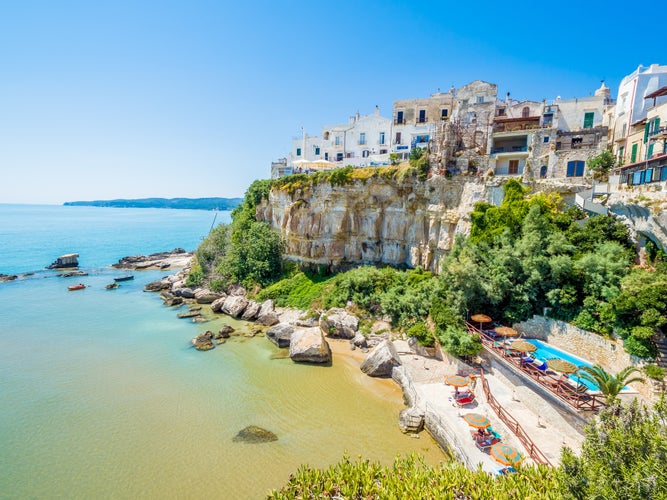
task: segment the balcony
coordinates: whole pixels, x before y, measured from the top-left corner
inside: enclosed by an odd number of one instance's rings
[[[395,119],[394,120],[394,125],[402,125],[406,124],[406,120],[403,118],[397,119],[399,118]]]
[[[659,138],[663,138],[667,139],[667,126],[663,126],[656,130],[653,130],[649,135],[650,138],[654,138],[658,139]]]
[[[540,119],[539,115],[534,117],[511,118],[499,117],[494,118],[493,130],[493,134],[500,133],[518,132],[543,128],[540,124]]]

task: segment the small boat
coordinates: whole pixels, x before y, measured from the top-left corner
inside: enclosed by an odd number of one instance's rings
[[[85,289],[86,287],[86,285],[79,283],[80,284],[68,286],[68,290],[71,291]]]
[[[124,281],[133,280],[135,276],[131,275],[126,275],[124,276],[114,278],[115,283],[116,282],[120,282]]]
[[[114,283],[108,284],[104,287],[108,290],[115,289],[119,287],[118,283]]]

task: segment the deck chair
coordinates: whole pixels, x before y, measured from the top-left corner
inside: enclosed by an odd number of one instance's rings
[[[454,403],[457,407],[462,407],[471,403],[474,402],[475,398],[474,394],[471,394],[466,397],[460,398],[455,400]]]

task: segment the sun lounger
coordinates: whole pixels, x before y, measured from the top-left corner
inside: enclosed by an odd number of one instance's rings
[[[466,397],[460,398],[455,400],[454,403],[456,406],[460,407],[473,403],[475,398],[473,394],[471,394]]]
[[[482,451],[486,451],[487,450],[494,444],[500,441],[499,440],[498,438],[493,437],[491,438],[480,441],[475,441],[476,446]]]

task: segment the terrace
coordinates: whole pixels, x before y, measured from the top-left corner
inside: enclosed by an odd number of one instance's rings
[[[540,388],[575,410],[582,411],[598,411],[605,406],[603,399],[597,394],[590,393],[587,387],[584,391],[582,386],[575,386],[563,378],[557,378],[555,373],[549,370],[540,370],[530,363],[525,363],[523,353],[514,351],[504,342],[467,322],[467,328],[469,333],[478,335],[485,350],[495,358],[512,367],[514,372],[518,373],[536,383]]]

